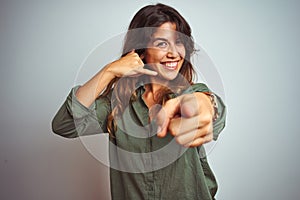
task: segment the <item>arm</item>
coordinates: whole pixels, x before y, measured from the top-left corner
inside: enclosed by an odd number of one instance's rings
[[[106,131],[106,119],[110,112],[110,101],[105,97],[97,99],[97,98],[106,87],[112,79],[124,76],[138,76],[143,74],[154,75],[158,73],[143,68],[144,64],[137,54],[133,51],[125,56],[107,65],[92,78],[82,86],[80,87],[73,88],[66,100],[55,116],[52,122],[52,129],[55,133],[65,137],[72,138],[82,135],[88,135]]]
[[[137,76],[142,74],[155,75],[158,73],[144,68],[143,69],[144,64],[138,55],[138,54],[133,51],[128,54],[120,59],[109,64],[81,87],[80,87],[76,93],[76,96],[78,99],[84,106],[89,107],[107,86],[112,79],[116,78],[120,78],[124,76]]]
[[[105,117],[101,118],[97,118],[95,110],[96,110],[96,105],[102,105],[97,110],[101,109],[102,116],[108,116],[110,107],[107,100],[106,102],[104,98],[100,98],[88,108],[81,104],[77,99],[75,95],[76,91],[78,90],[79,86],[73,88],[65,101],[56,114],[52,121],[52,128],[53,132],[64,137],[69,138],[73,138],[84,135],[90,135],[100,133],[107,132],[105,124],[102,122],[105,122]]]
[[[206,85],[202,84],[195,84],[190,88],[182,95],[176,98],[170,100],[164,105],[162,110],[158,113],[157,118],[157,122],[159,127],[158,136],[160,137],[164,137],[168,131],[175,137],[178,143],[187,146],[199,146],[210,141],[214,138],[216,140],[219,134],[223,129],[225,125],[225,121],[226,111],[225,106],[222,101],[219,97],[215,95],[218,106],[218,110],[217,111],[219,115],[217,119],[213,122],[214,111],[212,103],[206,92],[210,92]]]

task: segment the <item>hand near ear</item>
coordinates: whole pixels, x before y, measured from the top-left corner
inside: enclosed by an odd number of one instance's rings
[[[144,56],[139,57],[139,56],[135,51],[135,49],[128,53],[128,54],[113,62],[108,65],[106,71],[113,74],[116,77],[120,77],[118,78],[125,77],[134,77],[139,76],[144,74],[152,76],[156,76],[157,72],[147,69],[144,68],[144,64],[142,60]]]

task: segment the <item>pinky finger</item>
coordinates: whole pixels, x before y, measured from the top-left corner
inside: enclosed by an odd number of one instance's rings
[[[138,72],[144,74],[148,75],[155,76],[158,74],[156,71],[149,70],[149,69],[142,68],[138,70]]]

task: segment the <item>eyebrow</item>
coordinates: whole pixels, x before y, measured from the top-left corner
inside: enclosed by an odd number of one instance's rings
[[[158,38],[153,38],[152,42],[154,42],[158,40],[160,40],[168,42],[169,41],[165,38],[164,38],[156,37]]]

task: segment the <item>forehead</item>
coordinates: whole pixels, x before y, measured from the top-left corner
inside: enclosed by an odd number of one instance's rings
[[[175,23],[167,22],[165,23],[164,23],[160,26],[157,28],[161,29],[170,30],[176,31],[176,24]]]
[[[155,31],[152,35],[153,38],[164,38],[168,39],[177,38],[178,36],[178,32],[176,30],[176,24],[168,22],[167,22],[163,24],[155,30]]]

